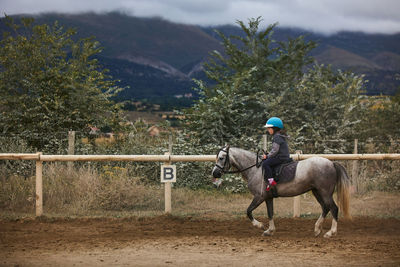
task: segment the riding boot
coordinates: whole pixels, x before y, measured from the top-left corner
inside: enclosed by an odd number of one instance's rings
[[[273,179],[275,178],[268,178],[266,183],[267,185],[266,191],[269,191],[271,188],[272,187],[276,185],[277,184],[275,180]]]

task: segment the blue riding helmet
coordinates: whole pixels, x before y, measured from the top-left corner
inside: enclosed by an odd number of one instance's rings
[[[265,123],[267,124],[263,127],[276,127],[280,129],[283,129],[283,123],[281,119],[277,117],[272,117]]]

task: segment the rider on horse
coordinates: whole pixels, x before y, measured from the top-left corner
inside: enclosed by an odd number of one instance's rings
[[[263,159],[264,179],[267,186],[266,190],[269,191],[272,186],[276,185],[276,182],[273,177],[273,168],[279,165],[290,161],[290,157],[288,145],[286,140],[288,137],[283,130],[283,123],[281,119],[277,117],[271,117],[267,122],[265,126],[269,134],[272,135],[272,147],[269,153],[263,155]]]

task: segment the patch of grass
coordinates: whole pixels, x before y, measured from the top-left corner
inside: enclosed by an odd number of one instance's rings
[[[134,217],[138,218],[164,215],[164,185],[148,185],[142,183],[140,177],[134,177],[122,167],[112,167],[99,170],[87,166],[77,167],[70,172],[65,164],[59,163],[45,164],[43,179],[44,183],[43,191],[44,195],[44,213],[46,217],[55,218],[98,217],[129,218]],[[172,188],[172,216],[222,220],[232,218],[245,218],[247,208],[251,202],[253,196],[249,193],[233,194],[223,190],[192,190],[185,188]],[[35,217],[35,190],[34,177],[9,176],[1,178],[0,211],[0,218],[10,220],[18,218],[22,219]],[[350,202],[352,216],[400,217],[400,193],[371,192],[363,195],[354,195]],[[301,195],[301,217],[317,218],[322,210],[318,203],[310,193]],[[274,200],[275,217],[292,217],[293,211],[293,198],[279,198]],[[263,202],[253,213],[256,219],[267,221],[267,211],[266,206]]]

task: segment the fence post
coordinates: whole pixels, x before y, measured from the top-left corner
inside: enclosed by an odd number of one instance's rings
[[[43,181],[42,177],[43,169],[43,161],[40,160],[40,156],[43,154],[40,152],[39,153],[39,160],[36,160],[36,182],[35,180],[36,186],[36,199],[35,197],[36,216],[42,216],[43,214]]]
[[[262,137],[263,143],[263,150],[266,151],[267,151],[267,135],[265,134],[264,133]],[[264,184],[262,181],[261,185],[260,192],[263,192],[264,190]],[[263,172],[264,174],[264,171]]]
[[[360,190],[360,183],[358,175],[358,160],[353,160],[352,169],[352,179],[355,192],[359,192]],[[358,154],[358,139],[354,139],[354,149],[353,153],[356,154]]]
[[[75,131],[69,131],[68,134],[68,155],[74,155],[75,145]],[[72,171],[73,165],[73,161],[69,161],[67,164],[68,170],[70,172]]]
[[[164,182],[165,192],[165,213],[171,213],[172,209],[171,198],[171,194],[172,182],[166,182],[165,184]],[[168,152],[164,154],[171,155],[172,155],[172,137],[173,136],[169,135],[169,152]],[[168,161],[167,165],[171,165],[171,161]]]
[[[266,152],[267,148],[267,136],[265,133],[263,136],[263,148]]]
[[[293,217],[300,217],[300,195],[294,197],[293,208]],[[302,151],[297,149],[296,154],[302,154]],[[298,156],[297,158],[299,158]]]

